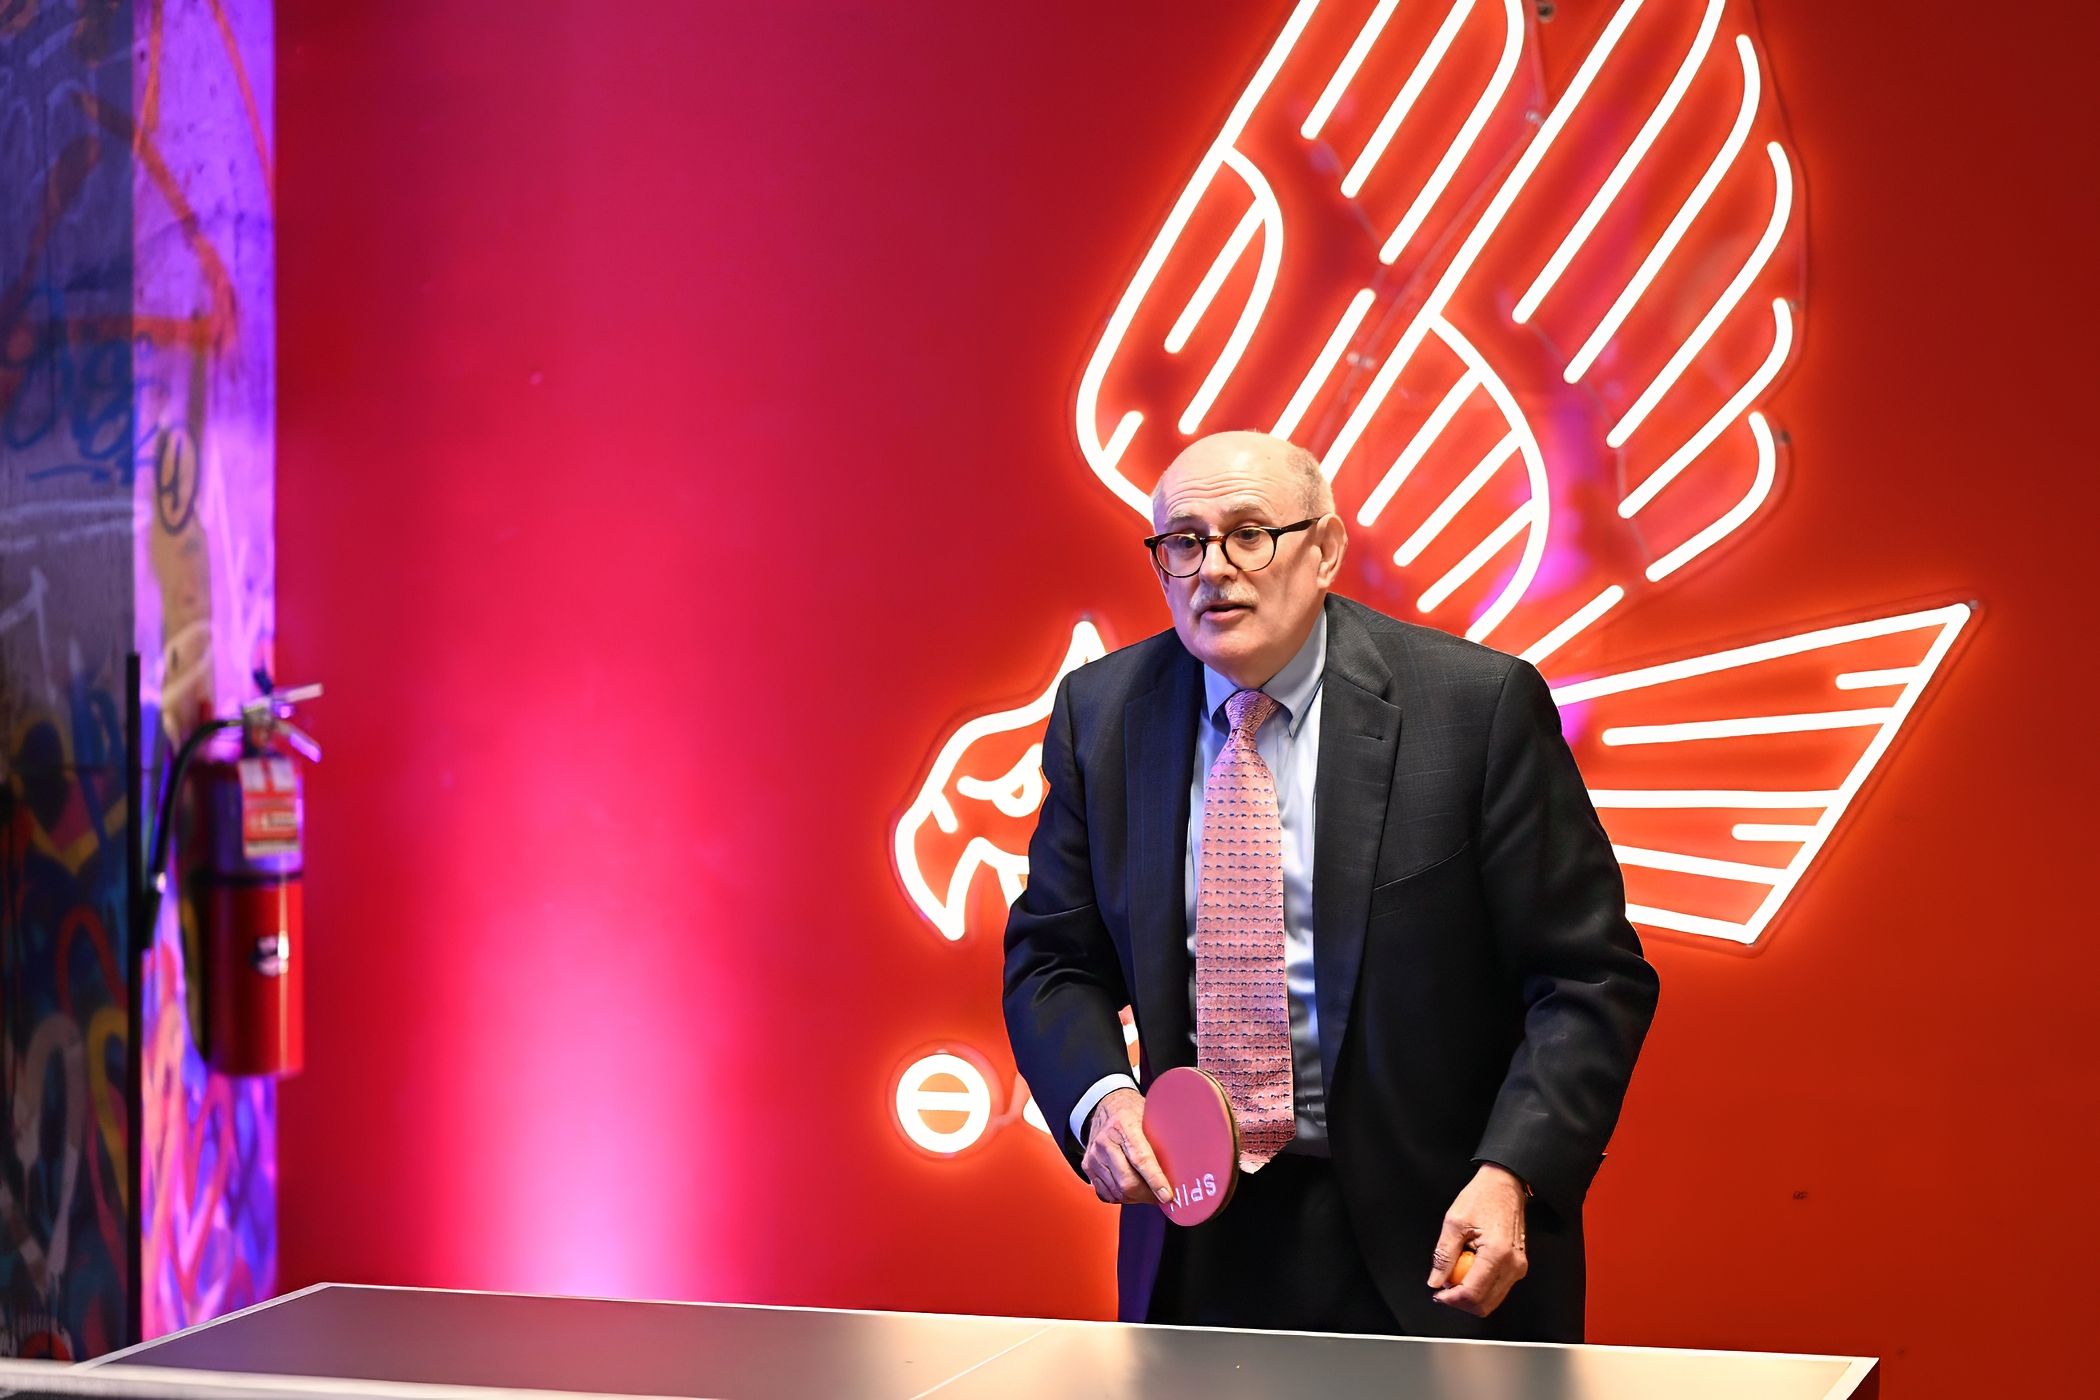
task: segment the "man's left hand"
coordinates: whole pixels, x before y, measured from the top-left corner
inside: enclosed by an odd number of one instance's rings
[[[1428,1281],[1435,1301],[1483,1318],[1492,1313],[1529,1270],[1525,1244],[1525,1187],[1518,1177],[1501,1166],[1484,1163],[1447,1212]],[[1451,1269],[1464,1249],[1471,1249],[1476,1256],[1462,1285],[1451,1285]]]

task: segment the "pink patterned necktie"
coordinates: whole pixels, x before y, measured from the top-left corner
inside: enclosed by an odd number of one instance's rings
[[[1232,730],[1206,778],[1197,908],[1197,1066],[1217,1077],[1232,1103],[1241,1136],[1241,1170],[1256,1172],[1294,1137],[1292,1052],[1286,976],[1281,823],[1273,776],[1256,748],[1256,731],[1280,707],[1260,691],[1240,690],[1225,703]]]

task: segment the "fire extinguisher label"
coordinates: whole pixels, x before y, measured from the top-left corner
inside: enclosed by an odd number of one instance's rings
[[[299,802],[296,775],[290,760],[277,756],[243,758],[239,761],[244,855],[249,858],[296,853],[299,845]]]

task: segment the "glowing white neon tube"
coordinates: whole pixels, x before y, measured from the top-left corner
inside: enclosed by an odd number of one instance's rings
[[[1263,225],[1261,260],[1250,298],[1220,356],[1178,422],[1178,430],[1185,435],[1194,434],[1238,364],[1275,288],[1284,244],[1282,212],[1267,181],[1260,171],[1236,150],[1226,150],[1223,159],[1248,185]]]
[[[1907,684],[1918,675],[1916,667],[1907,667],[1844,673],[1836,677],[1836,686],[1841,689],[1866,689]]]
[[[1614,15],[1566,91],[1459,248],[1415,318],[1381,366],[1322,461],[1323,472],[1332,480],[1426,337],[1442,322],[1442,313],[1539,164],[1638,9],[1642,0],[1630,0]],[[1392,263],[1413,233],[1413,210],[1380,252],[1382,261]],[[1512,41],[1504,56],[1512,71],[1523,24],[1513,0],[1506,0],[1506,16]],[[1475,116],[1484,121],[1485,107],[1476,110]]]
[[[1452,180],[1464,158],[1468,154],[1516,70],[1525,28],[1514,0],[1505,0],[1505,45],[1489,83],[1454,140],[1380,251],[1381,263],[1393,263],[1410,242]],[[1636,8],[1641,0],[1630,0]]]
[[[1740,270],[1695,329],[1616,426],[1607,435],[1607,445],[1615,449],[1622,446],[1677,381],[1693,358],[1701,351],[1771,257],[1790,218],[1793,196],[1791,167],[1783,148],[1773,141],[1765,146],[1773,168],[1775,187],[1773,211],[1765,232]]]
[[[1880,761],[1972,614],[1968,605],[1954,605],[1827,628],[1557,688],[1554,699],[1563,706],[1763,664],[1768,661],[1846,647],[1861,641],[1918,633],[1923,652],[1899,698],[1888,709],[1838,789],[1805,791],[1664,789],[1592,791],[1591,799],[1601,809],[1763,809],[1822,813],[1814,825],[1796,827],[1812,833],[1794,852],[1783,875],[1745,921],[1719,920],[1646,905],[1629,905],[1629,917],[1650,927],[1749,944],[1755,943],[1818,855],[1854,797]]]
[[[1433,611],[1500,552],[1518,533],[1534,523],[1539,511],[1537,501],[1531,501],[1519,506],[1471,552],[1425,592],[1417,602],[1418,610],[1425,614]]]
[[[1144,419],[1135,409],[1122,414],[1105,443],[1099,436],[1100,392],[1107,373],[1142,303],[1201,199],[1299,39],[1319,0],[1301,0],[1177,200],[1115,309],[1082,376],[1075,400],[1075,425],[1082,452],[1097,478],[1142,518],[1149,519],[1149,497],[1116,469]]]
[[[1773,299],[1772,310],[1774,321],[1774,342],[1765,359],[1741,388],[1685,442],[1621,502],[1617,511],[1622,518],[1631,518],[1705,451],[1728,425],[1734,423],[1777,375],[1790,352],[1792,340],[1792,316],[1785,299]]]
[[[1762,932],[1817,855],[1850,802],[1885,753],[1925,687],[1944,660],[1971,614],[1969,606],[1959,604],[1914,615],[1910,619],[1927,619],[1937,629],[1924,656],[1916,666],[1917,674],[1891,709],[1892,719],[1871,738],[1866,750],[1849,773],[1836,800],[1818,823],[1816,837],[1799,849],[1789,866],[1787,878],[1772,890],[1748,924],[1748,936],[1753,942]],[[1858,626],[1895,629],[1894,624],[1907,620],[1902,618]]]
[[[1276,437],[1291,438],[1319,392],[1328,381],[1348,344],[1376,299],[1372,288],[1364,288],[1354,296],[1325,344],[1272,430]]]
[[[1629,282],[1563,372],[1563,379],[1571,384],[1579,381],[1621,326],[1708,201],[1745,144],[1759,106],[1761,90],[1760,73],[1748,36],[1738,35],[1735,41],[1743,72],[1743,95],[1738,115],[1718,153]]]
[[[1542,452],[1512,392],[1474,345],[1448,321],[1438,319],[1436,332],[1481,379],[1482,387],[1495,403],[1520,444],[1530,498],[1525,509],[1530,512],[1527,522],[1531,527],[1517,565],[1500,594],[1469,624],[1464,637],[1477,642],[1484,640],[1507,616],[1530,587],[1542,563],[1550,521],[1550,496]]]
[[[1606,695],[1650,687],[1858,641],[1935,627],[1957,630],[1970,614],[1967,605],[1952,606],[1831,627],[1784,638],[1553,688],[1553,698],[1562,708]],[[1929,676],[1931,666],[1921,662],[1919,670]]]
[[[1645,574],[1650,582],[1658,581],[1681,567],[1731,533],[1760,508],[1771,492],[1776,476],[1776,448],[1770,428],[1763,414],[1753,411],[1746,417],[1757,448],[1757,463],[1752,484],[1736,505],[1675,549],[1647,567]]]
[[[1612,848],[1621,865],[1656,869],[1753,883],[1776,884],[1785,874],[1783,867],[1772,867],[1693,856],[1681,853],[1616,845]]]
[[[1404,336],[1402,343],[1383,361],[1367,389],[1364,397],[1352,411],[1321,461],[1322,472],[1330,481],[1334,479],[1402,371],[1421,339],[1415,336],[1411,345]]]
[[[1074,626],[1065,655],[1051,681],[1037,697],[1016,708],[976,717],[958,727],[942,746],[918,792],[892,832],[892,853],[900,881],[911,901],[946,940],[955,941],[964,937],[969,887],[979,868],[989,868],[998,880],[1003,895],[1010,904],[1023,887],[1027,869],[1026,852],[1007,852],[980,834],[966,842],[943,890],[935,890],[919,860],[917,837],[929,822],[946,835],[957,835],[962,825],[946,790],[952,780],[959,794],[989,800],[1004,816],[1026,816],[1018,804],[1031,795],[1040,803],[1041,774],[1023,775],[1028,759],[998,780],[977,780],[957,773],[966,753],[981,740],[1045,722],[1052,708],[1058,683],[1074,668],[1107,654],[1104,640],[1092,622],[1082,619]],[[1039,766],[1040,743],[1028,749]]]
[[[1439,66],[1472,7],[1474,0],[1459,0],[1452,7],[1419,61],[1395,97],[1342,182],[1341,190],[1345,197],[1356,198],[1435,70]]]
[[[1106,444],[1096,444],[1089,456],[1090,464],[1098,460],[1102,465],[1096,471],[1097,477],[1128,505],[1149,522],[1149,497],[1115,470],[1143,421],[1143,413],[1131,409],[1119,419]]]
[[[1608,587],[1520,654],[1522,659],[1536,666],[1557,652],[1575,637],[1592,625],[1626,596],[1624,588],[1615,584]]]
[[[1513,432],[1504,437],[1448,495],[1394,554],[1394,562],[1404,567],[1413,564],[1423,551],[1485,486],[1504,462],[1518,451],[1518,440]]]
[[[1732,719],[1606,728],[1600,739],[1609,747],[1821,731],[1880,726],[1894,717],[1893,710],[1874,708],[1828,712],[1746,717]]]
[[[936,920],[944,935],[957,940],[965,933],[964,915],[969,888],[978,868],[988,869],[993,873],[1005,901],[1010,906],[1024,889],[1028,865],[1025,853],[1008,852],[983,836],[975,836],[965,843],[940,902],[941,917]]]
[[[990,1120],[990,1090],[977,1066],[959,1056],[944,1052],[926,1056],[905,1069],[895,1091],[895,1109],[900,1127],[916,1145],[930,1152],[945,1154],[962,1151],[979,1140]],[[938,1130],[926,1121],[925,1114],[932,1111],[963,1112],[965,1120],[953,1130]],[[926,1089],[925,1085],[936,1075],[947,1075],[962,1083],[959,1091]]]
[[[1034,812],[1041,802],[1046,791],[1041,770],[1041,743],[1030,746],[1010,771],[998,779],[986,780],[963,775],[956,778],[956,790],[963,796],[990,803],[1005,816],[1022,819]],[[951,823],[954,819],[951,809],[948,814]],[[952,833],[953,827],[943,827]]]
[[[1632,922],[1673,931],[1706,936],[1744,944],[1754,943],[1763,926],[1754,927],[1736,922],[1688,914],[1646,905],[1627,904],[1627,917]]]
[[[1526,324],[1616,199],[1657,138],[1674,115],[1698,69],[1712,46],[1725,0],[1711,0],[1698,31],[1673,80],[1621,158],[1535,280],[1517,304],[1511,316],[1517,324]]]
[[[1262,224],[1263,214],[1258,204],[1250,207],[1224,245],[1169,332],[1164,344],[1167,353],[1179,354],[1227,277]]]
[[[1302,137],[1309,140],[1317,137],[1343,94],[1353,81],[1365,58],[1397,8],[1399,0],[1381,0],[1357,35],[1300,129]]]
[[[1359,524],[1367,526],[1374,524],[1409,475],[1480,384],[1480,376],[1469,369],[1448,391],[1367,498],[1359,512]]]
[[[1834,790],[1824,791],[1645,789],[1593,790],[1589,793],[1593,805],[1601,809],[1691,810],[1702,809],[1751,809],[1814,810],[1828,807],[1839,799],[1840,793]]]
[[[1818,834],[1818,828],[1811,825],[1739,823],[1731,827],[1731,835],[1735,840],[1751,842],[1801,843],[1812,839]]]

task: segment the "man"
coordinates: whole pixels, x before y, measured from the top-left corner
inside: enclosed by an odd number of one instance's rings
[[[1198,440],[1173,462],[1154,492],[1151,555],[1174,628],[1073,672],[1058,690],[1042,752],[1047,791],[1006,935],[1005,1015],[1017,1062],[1065,1153],[1103,1200],[1122,1204],[1119,1281],[1125,1320],[1570,1341],[1584,1333],[1583,1199],[1611,1133],[1658,991],[1624,911],[1623,882],[1538,673],[1529,663],[1330,595],[1347,537],[1315,458],[1281,439],[1236,431]],[[1203,1226],[1170,1228],[1155,1202],[1171,1195],[1146,1140],[1118,1013],[1127,1003],[1136,1018],[1145,1080],[1179,1064],[1214,1070],[1232,1097],[1242,1136],[1242,1179],[1231,1203]],[[1476,1255],[1462,1284],[1451,1277],[1462,1250]]]

